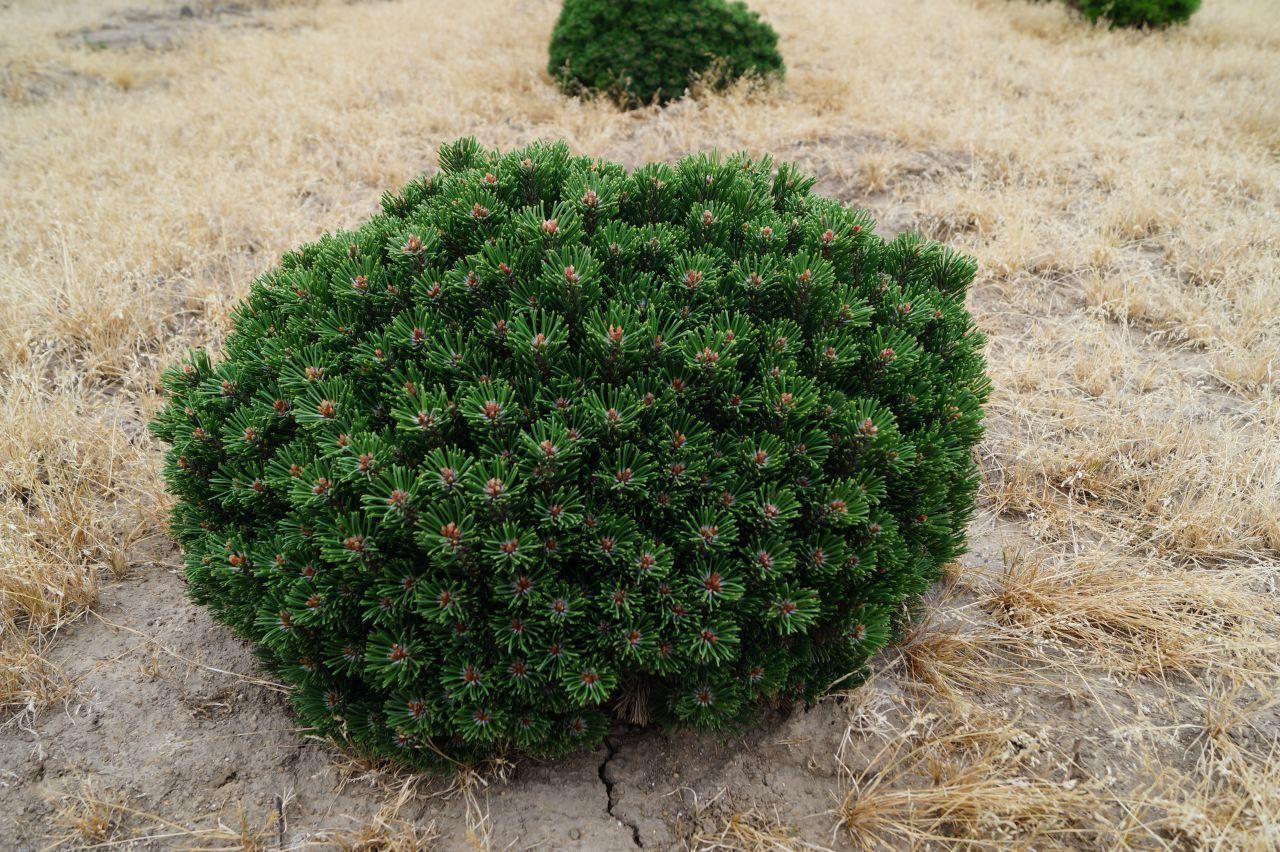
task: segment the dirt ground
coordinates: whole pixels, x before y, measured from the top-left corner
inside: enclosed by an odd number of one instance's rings
[[[1007,0],[754,0],[780,34],[789,77],[776,91],[738,91],[625,114],[561,97],[542,71],[554,0],[178,2],[167,0],[0,0],[0,638],[0,849],[744,849],[889,848],[1280,849],[1280,22],[1270,0],[1209,0],[1188,27],[1154,34],[1095,30],[1059,4]],[[434,166],[438,145],[464,134],[504,148],[549,136],[631,166],[711,147],[768,151],[819,176],[818,191],[872,211],[883,234],[913,228],[975,254],[981,266],[969,305],[986,334],[994,394],[979,455],[984,481],[969,553],[936,590],[908,641],[880,656],[872,681],[804,709],[772,713],[740,738],[617,727],[601,751],[552,762],[495,763],[434,780],[360,762],[299,731],[280,688],[257,669],[252,651],[185,598],[179,555],[165,534],[159,446],[146,433],[160,371],[191,345],[217,347],[236,299],[287,248],[369,216],[381,193]]]

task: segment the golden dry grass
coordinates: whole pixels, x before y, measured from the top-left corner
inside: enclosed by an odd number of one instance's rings
[[[158,449],[145,433],[159,371],[189,345],[218,345],[231,306],[284,249],[367,216],[381,192],[432,166],[437,145],[465,133],[504,148],[540,137],[565,137],[573,149],[634,164],[710,147],[774,152],[817,173],[821,190],[973,252],[982,266],[970,305],[988,336],[994,392],[981,457],[985,481],[975,539],[1003,533],[1021,553],[972,560],[884,673],[905,691],[879,722],[852,710],[848,740],[877,743],[870,762],[851,748],[834,800],[837,840],[862,845],[1052,845],[1269,849],[1280,845],[1277,718],[1267,700],[1278,680],[1280,501],[1280,23],[1269,0],[1214,0],[1185,28],[1155,34],[1093,30],[1057,5],[995,0],[755,0],[781,34],[790,77],[778,92],[737,92],[629,114],[561,98],[542,73],[553,0],[259,3],[231,23],[183,24],[173,50],[97,49],[82,34],[123,9],[174,16],[167,0],[18,0],[0,9],[0,608],[0,702],[20,722],[72,688],[48,659],[59,632],[95,602],[102,582],[124,580],[164,532]],[[1110,724],[1108,771],[1047,774],[1008,753],[1010,741],[1053,739],[1072,727],[1047,699],[1024,708],[1016,727],[971,709],[1014,692],[1067,696]],[[700,839],[710,848],[791,848],[787,827],[747,813]],[[116,832],[121,805],[86,794],[63,803],[69,830],[103,842]],[[395,810],[350,839],[352,848],[402,848]],[[486,840],[483,806],[465,794],[479,844]]]
[[[1101,800],[1096,790],[1074,778],[1046,778],[1027,772],[1037,754],[1032,736],[1010,724],[981,716],[956,718],[950,705],[940,714],[921,709],[866,765],[856,769],[844,766],[849,785],[836,811],[854,846],[861,849],[899,848],[981,838],[986,845],[1060,846],[1078,837],[1094,840],[1099,836]]]

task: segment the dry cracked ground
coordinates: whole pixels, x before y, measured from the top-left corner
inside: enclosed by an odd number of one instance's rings
[[[553,0],[177,3],[161,0],[0,1],[0,738],[0,848],[693,849],[946,848],[1274,849],[1280,846],[1280,402],[1280,21],[1270,0],[1208,0],[1189,26],[1166,32],[1113,32],[1085,25],[1063,5],[1005,0],[754,0],[781,35],[788,82],[772,91],[742,90],[625,114],[558,95],[543,71]],[[417,777],[353,760],[298,729],[279,687],[257,669],[252,652],[185,599],[179,556],[166,536],[158,447],[146,434],[159,372],[191,345],[219,345],[231,306],[283,250],[370,215],[381,193],[434,166],[439,144],[465,134],[503,148],[550,136],[631,166],[709,148],[771,152],[818,175],[820,191],[874,212],[884,233],[913,228],[974,253],[981,266],[969,305],[986,333],[994,394],[979,455],[984,481],[970,554],[951,570],[906,643],[880,657],[873,680],[733,738],[617,727],[602,751],[557,761],[486,764],[445,780]]]

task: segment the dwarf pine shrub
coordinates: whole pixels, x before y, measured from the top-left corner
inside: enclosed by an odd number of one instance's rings
[[[563,142],[496,154],[465,138],[441,150],[441,170],[383,198],[382,212],[355,231],[332,234],[285,256],[237,308],[221,360],[196,351],[163,378],[169,399],[152,428],[171,447],[165,469],[192,597],[250,641],[294,691],[298,713],[320,732],[422,766],[442,755],[469,760],[506,749],[546,755],[598,744],[619,702],[657,721],[719,728],[743,723],[762,702],[808,701],[853,672],[889,640],[896,621],[961,549],[976,489],[973,449],[987,392],[981,338],[962,303],[975,266],[968,258],[910,235],[883,242],[867,215],[810,193],[813,179],[763,158],[705,155],[635,169],[570,155]]]
[[[1081,12],[1091,21],[1106,20],[1112,27],[1149,27],[1156,28],[1186,22],[1199,7],[1202,0],[1076,0]]]
[[[777,49],[777,33],[741,2],[722,0],[565,0],[550,46],[549,72],[568,94],[597,93],[607,95],[625,109],[680,98],[695,80],[708,77],[712,86],[723,87],[745,76],[778,77],[783,73],[783,61]]]

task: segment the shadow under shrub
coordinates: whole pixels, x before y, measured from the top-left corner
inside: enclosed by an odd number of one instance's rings
[[[513,749],[546,755],[596,746],[620,705],[629,716],[715,728],[744,724],[761,704],[809,700],[861,670],[912,604],[961,550],[977,484],[973,454],[987,390],[980,336],[963,305],[973,261],[911,235],[883,242],[866,214],[809,193],[814,180],[766,159],[704,155],[628,171],[610,162],[571,156],[563,142],[497,154],[464,139],[441,150],[441,170],[383,198],[383,211],[355,231],[332,234],[285,256],[237,308],[221,362],[197,351],[164,376],[169,399],[152,428],[171,447],[165,469],[192,597],[260,648],[262,658],[292,686],[301,718],[322,733],[421,767]]]
[[[781,78],[785,68],[777,47],[777,33],[742,3],[723,0],[566,0],[552,36],[548,70],[567,94],[604,94],[625,109],[678,99],[696,82],[709,82],[713,88],[722,88],[742,78]]]

